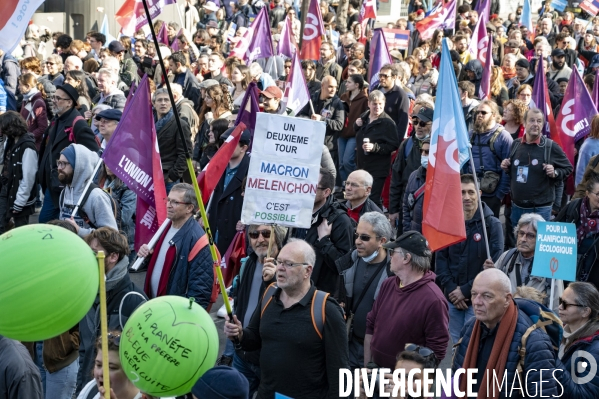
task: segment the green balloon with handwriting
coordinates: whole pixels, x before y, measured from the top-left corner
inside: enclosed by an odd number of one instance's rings
[[[206,371],[214,366],[219,351],[219,340],[216,327],[210,315],[199,305],[186,298],[177,296],[161,296],[140,305],[126,322],[119,346],[121,364],[128,378],[143,392],[158,397],[183,395],[190,392],[194,384]]]
[[[39,341],[55,337],[77,325],[90,309],[98,293],[99,281],[99,268],[94,253],[82,239],[72,232],[58,226],[43,224],[36,224],[19,227],[0,235],[0,335],[22,341]]]

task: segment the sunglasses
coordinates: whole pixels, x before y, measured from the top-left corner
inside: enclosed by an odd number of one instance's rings
[[[250,232],[248,234],[251,239],[257,239],[261,234],[263,238],[268,239],[269,239],[271,235],[271,231],[269,230],[256,230],[258,231]]]
[[[490,112],[486,111],[477,111],[474,113],[478,115],[479,114],[484,116],[488,114],[490,114]]]
[[[586,306],[578,304],[570,303],[565,302],[560,296],[559,300],[559,304],[565,311],[570,306],[580,307],[582,308],[586,307]]]
[[[364,242],[368,242],[372,238],[371,236],[366,234],[362,234],[354,233],[354,240],[358,240],[359,239]],[[381,237],[379,236],[374,236],[378,239]]]
[[[427,126],[429,122],[421,121],[419,119],[415,118],[414,120],[413,118],[413,124],[416,128],[416,126],[425,127]]]
[[[430,349],[429,348],[410,343],[409,343],[405,345],[405,350],[407,351],[416,352],[422,356],[427,357],[435,353]]]

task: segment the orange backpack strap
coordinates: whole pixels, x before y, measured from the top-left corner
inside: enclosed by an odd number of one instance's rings
[[[326,303],[329,293],[319,290],[315,290],[312,300],[311,309],[311,314],[313,325],[317,333],[321,340],[323,340],[324,326],[326,319]]]
[[[263,295],[261,305],[261,311],[260,316],[261,318],[263,314],[267,306],[268,306],[272,299],[278,287],[273,283],[266,288],[266,289]]]
[[[200,237],[193,247],[188,256],[188,262],[191,262],[198,254],[203,248],[207,246],[209,242],[207,234],[205,234],[201,237]]]

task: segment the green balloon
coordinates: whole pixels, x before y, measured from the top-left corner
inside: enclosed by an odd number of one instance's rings
[[[119,348],[121,364],[128,378],[143,392],[158,397],[183,395],[190,392],[194,384],[206,371],[214,366],[218,355],[219,341],[216,327],[210,315],[198,304],[186,298],[177,296],[164,296],[148,301],[135,310],[125,325]]]
[[[13,339],[23,341],[39,341],[55,337],[70,329],[80,321],[90,309],[98,293],[99,281],[98,263],[92,250],[83,240],[73,233],[59,226],[43,224],[37,224],[16,228],[0,236],[0,334]]]

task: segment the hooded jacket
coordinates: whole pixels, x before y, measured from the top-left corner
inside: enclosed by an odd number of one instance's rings
[[[0,182],[2,188],[0,197],[6,198],[6,205],[7,215],[0,215],[0,217],[10,216],[13,212],[28,212],[23,215],[28,215],[34,213],[32,206],[35,203],[37,191],[36,177],[37,171],[38,157],[32,133],[28,133],[21,136],[17,142],[11,146],[7,159],[7,164]],[[0,222],[1,227],[4,222]]]
[[[483,264],[487,257],[480,211],[477,209],[473,217],[465,222],[466,228],[466,240],[448,247],[437,252],[436,263],[436,270],[441,286],[446,297],[458,287],[467,300],[471,298],[471,290],[474,279],[483,269]],[[503,252],[504,246],[504,236],[501,222],[493,216],[492,210],[483,202],[483,208],[489,243],[489,248],[492,259],[495,263]]]
[[[571,370],[576,370],[577,366],[583,362],[577,360],[578,356],[576,354],[577,351],[584,351],[590,353],[593,359],[599,359],[599,330],[593,334],[579,339],[570,345],[568,349],[561,358],[556,359],[556,368],[563,371],[556,373],[557,380],[563,385],[564,393],[563,397],[581,399],[594,399],[599,397],[599,374],[595,373],[595,376],[588,382],[584,384],[578,384],[573,381]],[[587,362],[587,366],[585,372],[578,373],[578,377],[590,375],[589,370],[592,367],[590,362]]]
[[[354,124],[361,114],[368,110],[368,98],[361,90],[352,101],[351,97],[351,93],[347,92],[343,93],[340,98],[346,110],[347,120],[339,136],[342,138],[348,138],[355,137]]]
[[[86,187],[89,180],[94,178],[93,173],[95,167],[99,160],[98,155],[79,144],[72,144],[75,150],[76,158],[73,168],[73,179],[71,183],[65,186],[60,196],[59,204],[60,210],[60,220],[70,219],[72,211],[77,204],[81,196],[84,196]],[[108,193],[99,188],[94,188],[86,201],[83,205],[82,209],[89,218],[90,222],[99,227],[110,227],[118,231],[118,229],[114,214],[113,205]],[[90,233],[93,229],[77,214],[74,219],[79,226],[78,233],[79,237],[84,237]]]
[[[382,284],[372,309],[367,316],[366,329],[366,335],[372,335],[371,346],[372,359],[379,367],[394,368],[397,354],[404,350],[405,344],[412,343],[429,348],[434,352],[439,363],[445,356],[449,339],[448,322],[449,324],[448,305],[439,288],[435,283],[436,274],[428,270],[422,278],[406,286],[400,287],[400,280],[397,276],[386,279]]]
[[[111,107],[111,108],[123,111],[126,103],[126,97],[121,89],[114,88],[109,94],[105,96],[100,92],[95,96],[92,102],[97,105],[100,104],[105,104]]]
[[[470,80],[475,86],[475,95],[478,95],[479,93],[482,77],[483,67],[481,62],[477,59],[471,59],[464,67],[464,71],[470,71],[474,72],[475,76],[474,80]]]
[[[26,348],[19,342],[0,335],[0,397],[10,399],[44,399],[44,394],[42,384],[38,368],[32,360]]]
[[[422,233],[422,228],[423,212],[424,194],[416,198],[415,194],[426,182],[426,175],[427,169],[421,166],[410,175],[403,198],[402,223],[404,232],[413,230]],[[409,203],[413,200],[412,204]]]
[[[37,91],[27,102],[24,97],[20,113],[27,123],[28,131],[33,134],[35,141],[36,149],[39,150],[44,132],[45,132],[48,126],[48,116],[46,110],[46,103],[42,97],[41,92]]]

